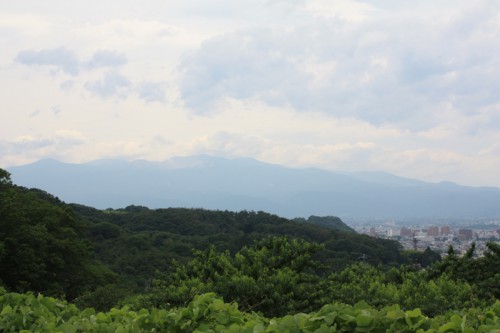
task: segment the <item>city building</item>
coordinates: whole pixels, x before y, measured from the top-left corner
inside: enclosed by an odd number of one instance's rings
[[[447,226],[442,226],[441,228],[440,235],[443,236],[447,236],[451,234],[452,234],[451,231],[450,227],[446,225]]]
[[[412,230],[408,228],[402,227],[400,230],[400,235],[403,237],[411,237],[412,235]]]
[[[427,236],[432,237],[438,237],[439,235],[439,227],[435,226],[431,226],[427,231]]]
[[[459,229],[458,232],[458,236],[459,240],[471,240],[473,237],[473,233],[471,229]]]

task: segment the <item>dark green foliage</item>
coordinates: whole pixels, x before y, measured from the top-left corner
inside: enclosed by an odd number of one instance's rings
[[[4,285],[10,289],[18,291],[25,291],[30,290],[51,295],[63,296],[72,299],[94,285],[112,279],[113,275],[107,268],[92,261],[90,243],[85,240],[86,225],[74,215],[72,211],[56,198],[40,190],[30,190],[12,185],[4,181],[0,190],[0,279]]]
[[[407,259],[407,264],[415,265],[420,268],[426,268],[437,262],[441,261],[441,257],[439,253],[432,251],[428,246],[425,251],[407,250],[402,252],[403,256]]]
[[[445,275],[454,280],[459,281],[464,281],[470,283],[480,299],[492,300],[500,298],[500,246],[492,242],[487,242],[487,249],[482,257],[478,258],[474,258],[475,244],[473,243],[471,247],[463,257],[458,257],[455,253],[452,247],[449,248],[448,255],[443,261],[432,266],[428,273],[430,278],[437,276]]]
[[[101,223],[99,223],[91,226],[90,231],[89,229],[90,235],[91,237],[97,240],[100,239],[109,239],[116,238],[120,236],[122,232],[121,228],[113,224],[105,222]]]
[[[397,242],[372,238],[365,235],[342,231],[313,224],[291,221],[268,213],[243,211],[237,212],[174,208],[154,210],[139,206],[130,206],[124,209],[102,211],[79,205],[72,205],[74,212],[89,224],[90,238],[93,242],[97,257],[128,281],[134,280],[138,291],[142,290],[156,271],[165,272],[173,271],[170,263],[174,260],[184,263],[192,258],[192,250],[204,250],[213,245],[217,251],[228,251],[233,254],[246,246],[252,245],[254,241],[271,236],[286,236],[324,244],[325,249],[314,258],[321,262],[323,269],[331,271],[341,269],[365,256],[371,264],[394,265],[405,261],[400,253],[401,247]],[[327,220],[338,221],[334,217],[328,217]]]
[[[244,311],[259,311],[268,316],[278,316],[297,311],[309,311],[320,306],[313,294],[320,282],[319,276],[314,273],[314,269],[319,264],[312,259],[315,253],[323,249],[321,245],[284,237],[272,237],[256,243],[251,247],[245,247],[232,256],[227,250],[218,254],[213,246],[207,252],[195,251],[195,257],[185,265],[177,264],[175,272],[170,274],[166,274],[156,281],[155,287],[148,299],[142,299],[151,303],[142,303],[160,307],[165,305],[174,306],[185,305],[197,294],[208,292],[215,292],[226,300],[237,302]]]
[[[9,172],[5,170],[0,168],[0,185],[3,186],[9,186],[12,184],[11,177],[10,173]]]
[[[303,218],[297,218],[293,220],[297,222],[310,223],[321,226],[341,231],[347,232],[356,233],[356,231],[344,223],[340,218],[333,216],[327,216],[321,217],[312,215],[307,220]]]
[[[405,308],[419,307],[427,315],[434,316],[450,310],[458,310],[474,306],[486,304],[485,300],[478,299],[469,283],[453,280],[445,275],[429,278],[426,271],[417,271],[412,269],[394,268],[387,272],[365,263],[358,263],[348,267],[341,271],[326,275],[317,274],[315,269],[319,264],[312,259],[317,253],[325,249],[320,245],[283,237],[268,239],[251,247],[245,247],[233,256],[227,251],[218,254],[213,247],[206,252],[196,251],[196,257],[185,265],[177,263],[175,272],[164,275],[157,279],[151,294],[133,300],[130,304],[140,307],[158,307],[185,306],[196,294],[214,292],[223,297],[226,301],[237,302],[244,311],[259,311],[268,317],[285,315],[290,313],[312,311],[333,300],[344,303],[353,304],[362,301],[379,308],[392,304],[399,304]]]
[[[473,284],[463,281],[457,281],[446,275],[441,275],[430,277],[426,270],[416,270],[410,267],[393,268],[387,272],[364,263],[360,263],[351,266],[340,272],[332,274],[327,278],[328,292],[324,292],[328,298],[343,302],[352,304],[359,301],[365,301],[374,307],[382,307],[391,304],[399,304],[405,308],[420,308],[426,315],[433,316],[452,310],[457,310],[479,305],[485,305],[489,300],[479,299],[473,288]]]
[[[99,286],[93,290],[85,292],[73,301],[80,309],[89,308],[93,308],[97,311],[106,311],[117,305],[122,300],[130,296],[131,290],[134,290],[134,286],[126,283],[111,283],[105,285]]]

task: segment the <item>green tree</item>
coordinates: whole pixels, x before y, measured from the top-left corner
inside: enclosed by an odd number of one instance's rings
[[[488,241],[486,250],[481,258],[474,258],[475,246],[474,242],[464,256],[458,257],[451,246],[448,252],[448,256],[441,262],[434,264],[428,272],[427,279],[433,279],[440,276],[445,275],[450,279],[469,283],[472,287],[475,294],[479,299],[489,301],[500,298],[500,284],[497,282],[500,281],[500,245]]]
[[[91,259],[91,249],[89,243],[85,241],[86,225],[73,214],[71,210],[56,198],[40,190],[31,190],[10,184],[4,172],[1,184],[5,185],[0,188],[0,278],[5,286],[12,290],[24,292],[29,290],[57,296],[64,296],[70,299],[75,298],[86,289],[103,282],[111,280],[113,276],[108,269],[95,263]]]
[[[153,293],[145,300],[151,304],[158,306],[170,305],[175,306],[187,304],[194,295],[209,292],[215,292],[221,296],[227,301],[238,303],[241,309],[248,311],[259,311],[269,316],[276,316],[297,311],[304,311],[319,307],[318,299],[315,294],[320,290],[320,277],[314,274],[313,269],[317,264],[312,258],[315,253],[323,248],[321,245],[284,237],[271,237],[254,244],[250,247],[245,247],[233,256],[228,251],[218,252],[212,247],[206,251],[195,251],[195,257],[185,265],[177,264],[175,273],[165,275],[156,281]]]
[[[441,257],[438,252],[432,251],[428,246],[425,251],[407,250],[403,252],[403,256],[407,258],[409,264],[416,265],[422,268],[426,268],[437,262],[441,261]]]
[[[12,184],[10,176],[11,176],[9,172],[5,170],[0,168],[0,185],[5,186],[12,185]]]
[[[465,309],[474,306],[475,298],[472,287],[469,283],[454,280],[445,275],[430,280],[426,280],[425,276],[422,272],[407,274],[403,283],[400,288],[400,304],[407,309],[419,307],[425,315],[431,316],[435,316],[451,310],[456,310]]]

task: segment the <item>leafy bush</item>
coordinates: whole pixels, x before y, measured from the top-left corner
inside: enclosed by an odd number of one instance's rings
[[[155,308],[132,311],[126,307],[112,309],[108,312],[97,312],[92,309],[78,310],[75,306],[53,298],[40,295],[7,293],[0,288],[0,331],[5,332],[175,332],[309,332],[408,332],[431,333],[458,333],[481,332],[500,333],[500,300],[490,307],[482,309],[475,309],[465,313],[451,313],[435,318],[430,318],[422,314],[419,309],[403,311],[397,304],[378,310],[361,301],[353,306],[337,303],[326,304],[317,312],[293,314],[269,319],[255,313],[247,313],[240,311],[236,303],[225,303],[212,293],[197,296],[187,306],[168,310],[160,310]]]

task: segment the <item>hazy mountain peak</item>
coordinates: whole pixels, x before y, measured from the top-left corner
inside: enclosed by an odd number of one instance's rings
[[[429,183],[378,172],[369,172],[342,174],[315,168],[297,169],[262,162],[249,158],[230,159],[205,155],[175,157],[165,161],[155,162],[148,161],[102,160],[81,164],[69,164],[51,160],[44,160],[24,166],[9,168],[15,183],[24,186],[41,188],[68,202],[74,202],[104,209],[109,207],[120,208],[133,204],[153,208],[180,207],[196,207],[227,210],[261,210],[287,217],[324,216],[331,215],[343,218],[451,217],[500,217],[500,188],[474,188],[448,183],[441,184]]]

